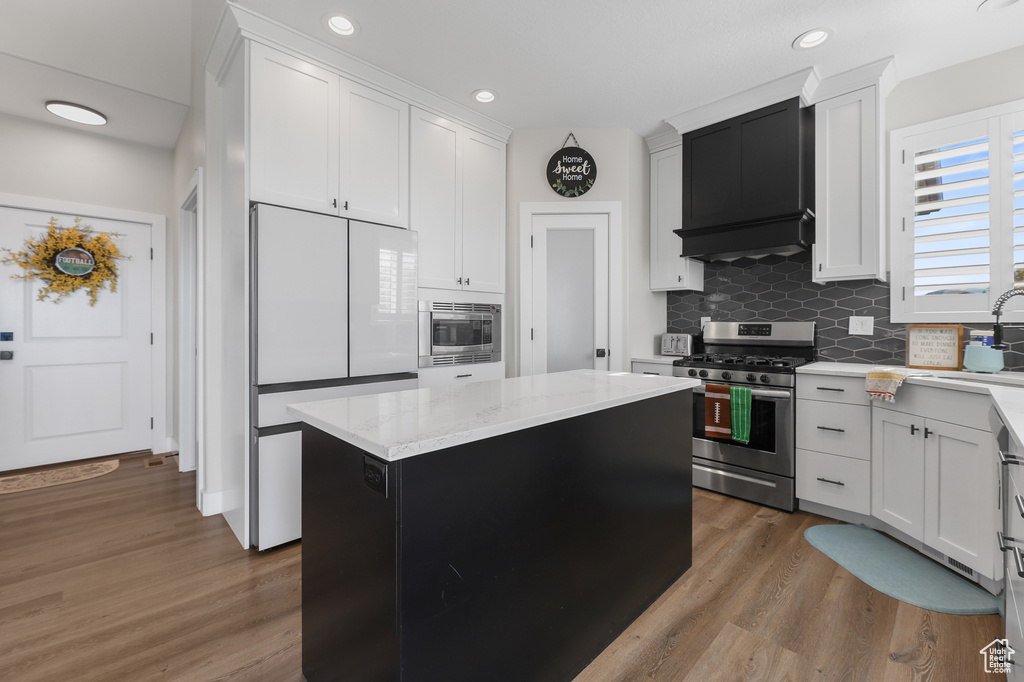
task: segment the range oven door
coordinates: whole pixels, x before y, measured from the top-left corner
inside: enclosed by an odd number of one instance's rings
[[[792,478],[795,472],[794,423],[794,393],[792,388],[770,388],[752,387],[750,440],[746,445],[729,440],[706,437],[704,430],[705,422],[705,386],[694,387],[693,414],[693,456],[760,472],[772,473]]]

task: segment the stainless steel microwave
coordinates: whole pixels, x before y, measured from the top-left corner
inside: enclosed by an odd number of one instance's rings
[[[460,303],[429,301],[419,301],[419,367],[426,367],[499,361],[501,357],[501,306],[492,304]]]

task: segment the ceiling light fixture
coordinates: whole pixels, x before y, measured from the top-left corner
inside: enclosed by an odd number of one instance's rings
[[[831,29],[825,28],[816,28],[805,32],[799,36],[793,41],[792,46],[795,49],[807,49],[815,47],[823,43],[834,33]]]
[[[485,89],[474,91],[473,96],[476,101],[483,103],[491,103],[497,99],[497,93],[492,90]]]
[[[107,119],[105,115],[93,109],[69,102],[52,100],[45,103],[46,109],[56,116],[75,122],[83,124],[97,126],[107,124]]]
[[[354,21],[343,15],[339,14],[325,16],[325,24],[330,30],[339,35],[346,36],[352,36],[356,31],[356,25]]]
[[[994,11],[1005,8],[1017,3],[1019,0],[984,0],[977,8],[977,12],[987,12]]]

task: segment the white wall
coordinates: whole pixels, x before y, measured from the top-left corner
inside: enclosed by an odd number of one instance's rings
[[[506,344],[506,366],[508,376],[519,376],[519,326],[520,218],[519,206],[523,202],[565,202],[582,206],[589,201],[617,201],[623,204],[623,243],[610,249],[611,256],[621,258],[624,276],[622,297],[624,302],[624,320],[621,329],[612,329],[613,350],[624,349],[626,357],[653,354],[656,336],[665,330],[667,310],[665,293],[651,293],[649,285],[649,152],[643,139],[628,129],[573,129],[579,145],[594,157],[599,172],[594,187],[579,199],[562,197],[547,186],[546,169],[548,159],[560,148],[568,133],[567,129],[521,129],[513,132],[508,144],[507,167],[506,307],[503,332]]]
[[[889,95],[886,101],[886,130],[890,131],[917,124],[1024,98],[1024,45],[1016,48],[959,64],[900,82]]]

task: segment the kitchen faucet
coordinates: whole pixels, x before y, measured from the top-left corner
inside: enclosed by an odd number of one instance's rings
[[[995,322],[993,326],[993,348],[1002,349],[1006,348],[1006,344],[1002,343],[1003,327],[1018,327],[1022,325],[1004,325],[999,323],[999,319],[1004,305],[1010,298],[1015,296],[1024,295],[1024,288],[1012,288],[999,296],[991,312],[995,317]]]

